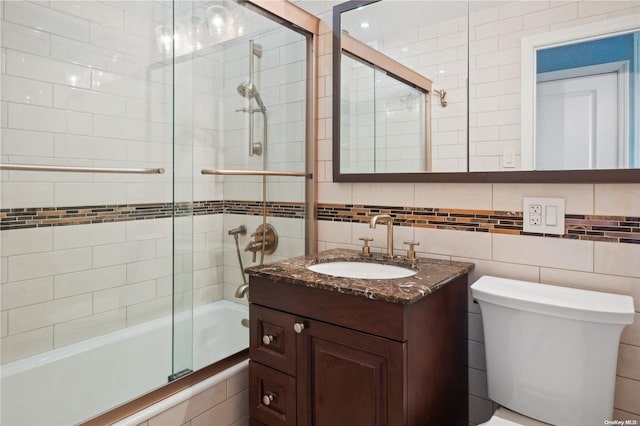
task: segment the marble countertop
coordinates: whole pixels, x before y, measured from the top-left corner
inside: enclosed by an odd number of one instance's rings
[[[392,259],[377,253],[372,256],[364,256],[358,251],[342,249],[331,249],[317,254],[292,258],[268,264],[249,267],[244,270],[250,275],[265,278],[276,281],[286,281],[292,284],[342,293],[393,303],[410,304],[426,296],[455,279],[469,272],[475,266],[471,263],[423,258],[419,258],[414,261],[398,256]],[[329,262],[348,261],[382,263],[406,267],[414,270],[418,273],[410,277],[394,279],[373,279],[345,278],[317,273],[306,268],[312,264]]]

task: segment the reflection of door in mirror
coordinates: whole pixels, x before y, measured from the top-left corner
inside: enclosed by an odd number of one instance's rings
[[[539,50],[537,54],[536,115],[535,168],[539,170],[598,169],[633,168],[635,161],[629,151],[635,151],[637,142],[630,131],[635,90],[630,90],[629,70],[634,67],[634,34],[630,33],[586,42]]]

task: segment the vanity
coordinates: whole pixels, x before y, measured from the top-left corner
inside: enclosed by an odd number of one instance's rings
[[[367,256],[353,250],[333,249],[314,255],[293,258],[270,264],[247,268],[250,278],[250,412],[252,425],[380,426],[411,425],[467,425],[467,275],[474,264],[431,259],[389,258],[379,254]],[[387,264],[410,270],[411,276],[393,279],[349,278],[310,271],[309,266],[334,262],[349,262]]]

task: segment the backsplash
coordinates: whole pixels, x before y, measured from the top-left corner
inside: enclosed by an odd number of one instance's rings
[[[534,236],[619,243],[640,244],[640,217],[601,215],[565,214],[565,234],[561,236],[549,234],[523,232],[523,216],[521,211],[508,211],[461,209],[453,209],[430,207],[392,206],[341,204],[318,204],[317,211],[318,220],[345,222],[367,223],[374,214],[390,214],[394,219],[394,225],[408,227],[442,229],[464,231]]]

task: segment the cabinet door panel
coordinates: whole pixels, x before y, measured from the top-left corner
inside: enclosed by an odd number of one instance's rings
[[[397,342],[320,322],[304,320],[305,328],[298,338],[298,424],[318,426],[387,426],[404,424],[403,410],[406,404],[404,393],[405,386],[404,367],[405,360],[404,343]]]
[[[296,399],[295,378],[252,361],[250,361],[250,384],[249,388],[250,412],[251,417],[255,420],[271,426],[296,426]]]
[[[257,361],[291,375],[295,375],[296,346],[295,345],[296,334],[294,333],[293,326],[295,322],[295,316],[275,310],[262,307],[251,303],[250,308],[250,355],[251,359]]]

